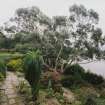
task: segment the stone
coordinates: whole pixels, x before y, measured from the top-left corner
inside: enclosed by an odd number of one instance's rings
[[[74,102],[75,100],[74,94],[69,90],[64,88],[63,87],[63,92],[64,90],[63,95],[65,102],[70,103],[70,104]]]
[[[15,93],[13,89],[6,89],[5,94],[8,94],[6,95],[10,94],[14,94]]]
[[[16,99],[9,99],[9,104],[11,105],[16,103],[15,100]]]

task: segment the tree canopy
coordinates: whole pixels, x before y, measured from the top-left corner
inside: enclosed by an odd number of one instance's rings
[[[12,44],[11,48],[15,49],[17,51],[25,52],[29,50],[37,50],[37,49],[41,50],[45,62],[51,67],[56,69],[60,67],[61,68],[63,68],[64,63],[71,63],[75,61],[78,62],[78,60],[83,59],[93,59],[93,57],[98,58],[102,56],[101,50],[101,46],[104,45],[105,39],[102,31],[100,27],[99,26],[99,17],[98,13],[91,9],[87,9],[82,5],[72,5],[69,9],[69,16],[55,16],[51,18],[47,16],[37,7],[23,8],[19,8],[16,12],[15,17],[11,18],[8,24],[9,25],[5,25],[5,31],[9,34],[11,34],[9,39],[8,37],[8,39]],[[0,40],[4,39],[4,37],[0,35]]]

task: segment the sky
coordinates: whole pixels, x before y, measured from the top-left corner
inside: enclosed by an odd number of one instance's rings
[[[88,70],[99,75],[102,75],[105,79],[105,61],[101,60],[102,61],[98,61],[85,64],[81,64],[82,67],[86,69],[84,70]]]
[[[91,9],[93,9],[99,13],[100,17],[100,26],[103,30],[104,34],[105,32],[105,0],[0,0],[0,25],[9,20],[9,18],[13,17],[16,9],[23,7],[27,7],[36,6],[40,8],[42,12],[43,12],[50,17],[57,15],[68,15],[69,13],[69,7],[74,4],[83,4],[86,8]]]

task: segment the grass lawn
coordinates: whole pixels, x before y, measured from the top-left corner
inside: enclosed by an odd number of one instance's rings
[[[7,59],[11,58],[18,57],[22,56],[23,54],[16,52],[12,53],[10,52],[0,52],[0,59],[4,60]]]

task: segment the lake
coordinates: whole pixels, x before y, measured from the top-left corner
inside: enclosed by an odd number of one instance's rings
[[[85,64],[81,64],[81,66],[87,70],[88,70],[99,75],[102,75],[105,79],[105,61],[101,60],[102,61],[97,61]]]

